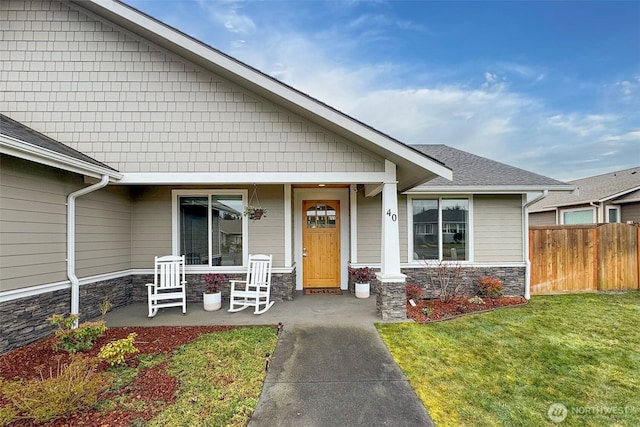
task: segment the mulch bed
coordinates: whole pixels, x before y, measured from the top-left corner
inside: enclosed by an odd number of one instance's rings
[[[12,427],[41,426],[53,427],[82,426],[98,426],[121,427],[130,426],[136,420],[149,420],[165,406],[174,402],[179,385],[177,379],[165,372],[166,362],[151,368],[142,370],[134,381],[128,386],[119,391],[117,395],[106,395],[102,398],[112,399],[125,396],[148,403],[143,410],[118,408],[107,411],[90,410],[65,416],[49,422],[37,424],[30,420],[18,420],[8,425]],[[112,341],[125,338],[132,332],[137,333],[135,344],[141,354],[172,354],[175,349],[194,340],[204,333],[229,330],[234,326],[212,326],[172,327],[131,327],[109,328],[96,342],[91,350],[82,354],[89,356],[96,356],[102,346]],[[53,351],[55,337],[49,337],[0,356],[0,377],[7,380],[36,378],[42,372],[48,376],[50,370],[55,373],[58,366],[69,362],[69,355],[63,351]],[[136,362],[135,355],[126,360],[130,365]],[[107,362],[101,362],[99,369],[107,369]],[[0,407],[7,403],[0,395]]]
[[[450,319],[472,313],[478,313],[504,307],[523,305],[527,303],[526,298],[518,297],[482,298],[485,304],[478,304],[469,302],[469,297],[456,297],[450,302],[445,303],[438,299],[434,299],[417,301],[415,307],[407,302],[407,316],[418,323],[426,323]],[[426,307],[431,309],[429,316],[421,311]]]

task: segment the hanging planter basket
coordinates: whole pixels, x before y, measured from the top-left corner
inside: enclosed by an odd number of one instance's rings
[[[249,200],[249,204],[245,207],[244,211],[244,215],[248,217],[249,219],[254,220],[259,220],[264,217],[266,217],[267,210],[262,207],[258,197],[256,188],[256,184],[254,184],[253,192]]]

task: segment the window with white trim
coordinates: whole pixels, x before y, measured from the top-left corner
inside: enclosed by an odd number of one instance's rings
[[[619,223],[620,221],[620,207],[618,206],[606,206],[606,222],[611,223]]]
[[[469,260],[469,207],[469,198],[443,198],[420,199],[416,198],[411,199],[412,221],[413,260]]]
[[[177,231],[173,236],[179,240],[174,246],[180,254],[185,254],[187,265],[216,266],[242,266],[244,258],[244,243],[246,239],[246,222],[243,217],[243,210],[245,194],[226,190],[197,191],[189,190],[187,191],[176,191],[176,218]]]
[[[573,209],[565,210],[561,211],[561,224],[569,225],[572,224],[588,224],[596,222],[595,217],[595,208],[582,208],[580,209]]]

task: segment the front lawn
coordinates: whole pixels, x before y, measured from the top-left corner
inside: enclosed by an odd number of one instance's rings
[[[560,426],[640,426],[640,292],[630,292],[625,294],[592,294],[534,297],[528,305],[431,324],[398,323],[377,325],[378,331],[438,426],[552,426],[566,415]]]

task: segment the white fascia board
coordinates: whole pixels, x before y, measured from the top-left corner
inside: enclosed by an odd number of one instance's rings
[[[640,202],[640,197],[636,198],[620,200],[615,200],[610,203],[616,205],[621,205],[625,204],[632,203]]]
[[[0,134],[0,153],[16,157],[33,162],[84,175],[90,176],[96,178],[100,178],[105,175],[109,176],[112,181],[120,179],[123,175],[116,171],[102,167],[37,146]]]
[[[531,192],[538,192],[546,190],[550,192],[571,192],[575,190],[575,186],[567,185],[569,186],[555,186],[551,187],[547,186],[501,186],[497,187],[487,186],[474,187],[470,186],[444,186],[424,187],[416,188],[403,192],[403,194],[459,194],[521,194]]]
[[[117,183],[127,185],[162,185],[195,184],[287,184],[315,184],[376,183],[384,182],[386,176],[385,172],[329,172],[323,173],[301,172],[297,173],[285,172],[257,172],[253,173],[245,172],[228,172],[226,173],[124,173],[122,179]]]
[[[632,188],[610,195],[605,197],[598,200],[598,202],[604,202],[609,201],[633,192],[640,190],[640,186],[637,186]]]
[[[424,169],[449,180],[453,179],[451,169],[382,133],[371,128],[344,114],[241,62],[216,50],[211,47],[164,24],[148,17],[123,4],[110,0],[91,0],[89,1],[71,1],[83,8],[88,8],[95,13],[100,13],[93,5],[111,13],[147,32],[151,32],[165,41],[210,63],[213,67],[224,70],[229,78],[242,80],[262,90],[264,95],[273,96],[300,109],[304,110],[336,127],[341,128],[377,146],[390,155],[391,160],[398,162],[394,157],[399,157]],[[127,30],[136,32],[133,28]]]

